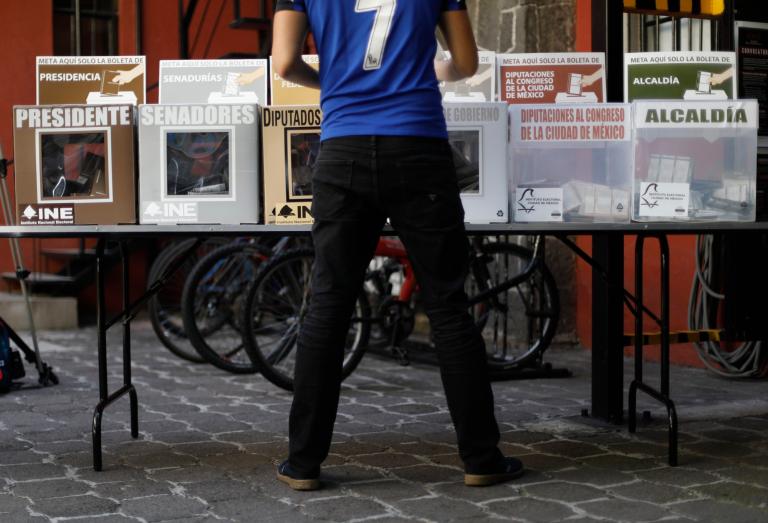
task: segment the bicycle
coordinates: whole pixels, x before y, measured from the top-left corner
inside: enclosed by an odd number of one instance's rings
[[[217,238],[202,240],[192,238],[172,242],[165,246],[152,263],[148,275],[148,288],[159,286],[158,292],[150,298],[147,305],[151,325],[161,343],[176,356],[194,363],[204,363],[205,361],[190,342],[185,331],[181,314],[181,299],[184,283],[188,275],[193,269],[197,259],[223,244],[225,240]],[[169,274],[169,269],[173,268],[174,264],[181,264],[176,270]],[[194,253],[190,252],[194,248]]]
[[[272,257],[290,248],[300,245],[302,240],[291,237],[282,237],[276,241],[252,238],[240,238],[211,252],[197,263],[186,278],[181,299],[181,311],[184,329],[191,343],[201,358],[219,368],[232,373],[243,374],[258,372],[258,368],[243,349],[239,309],[247,288],[253,280],[260,266]]]
[[[314,256],[312,248],[301,248],[287,251],[264,264],[249,290],[242,309],[243,340],[244,348],[261,373],[274,384],[287,390],[293,390],[294,354],[301,322],[308,309],[311,267]],[[369,335],[370,325],[370,307],[362,292],[357,300],[346,345],[341,377],[345,378],[353,372],[362,358]]]
[[[559,317],[559,295],[554,279],[546,266],[537,254],[540,238],[533,250],[506,242],[485,242],[476,238],[473,243],[467,287],[472,314],[486,341],[489,369],[492,377],[500,379],[543,353],[553,338]],[[243,340],[245,349],[267,379],[281,388],[292,391],[295,349],[299,329],[309,301],[309,280],[313,255],[310,249],[286,252],[264,264],[249,291],[242,309]],[[386,341],[391,352],[401,361],[407,361],[407,351],[401,344],[413,331],[418,286],[404,248],[398,239],[381,238],[377,247],[374,259],[366,277],[364,289],[357,301],[345,350],[343,377],[348,376],[358,364],[368,346],[372,332],[375,341]],[[523,324],[525,337],[509,337],[510,326]],[[399,290],[394,288],[393,275],[400,273]]]

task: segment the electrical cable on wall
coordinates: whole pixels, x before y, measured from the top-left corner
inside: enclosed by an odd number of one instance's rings
[[[713,287],[714,270],[713,265],[714,254],[713,249],[714,237],[710,235],[697,236],[695,259],[696,265],[689,302],[689,329],[694,330],[708,330],[717,328],[721,305],[726,296]],[[768,376],[768,353],[763,343],[759,341],[748,341],[737,345],[726,342],[707,341],[694,344],[700,358],[707,368],[721,376],[733,378],[751,378]]]

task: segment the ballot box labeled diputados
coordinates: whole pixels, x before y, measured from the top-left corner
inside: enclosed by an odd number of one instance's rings
[[[259,107],[252,104],[226,104],[204,105],[169,104],[165,105],[143,105],[139,107],[139,162],[140,166],[139,217],[141,224],[242,224],[260,222],[260,173],[258,157],[259,147]]]
[[[264,223],[282,225],[310,224],[314,221],[311,213],[312,195],[312,173],[320,151],[322,112],[318,105],[307,106],[279,106],[267,107],[263,109],[262,118],[264,189]]]
[[[101,225],[134,224],[136,220],[135,190],[134,147],[135,108],[130,105],[51,105],[47,106],[18,106],[14,108],[15,185],[17,222],[21,225]]]

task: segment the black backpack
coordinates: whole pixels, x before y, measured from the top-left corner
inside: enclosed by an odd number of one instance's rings
[[[0,392],[8,392],[11,388],[14,381],[24,377],[25,373],[20,353],[11,349],[9,335],[4,323],[0,320]]]

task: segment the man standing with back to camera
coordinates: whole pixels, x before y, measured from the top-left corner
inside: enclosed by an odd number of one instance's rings
[[[273,59],[276,72],[288,81],[320,89],[323,114],[321,151],[313,175],[313,240],[315,251],[310,306],[299,335],[294,382],[294,397],[289,420],[289,458],[278,467],[277,478],[296,490],[320,489],[320,467],[329,451],[339,400],[343,354],[354,303],[362,287],[365,272],[387,217],[404,243],[418,279],[437,350],[443,386],[465,468],[465,485],[485,486],[520,477],[524,468],[518,459],[503,456],[498,448],[499,432],[494,413],[494,402],[486,367],[484,343],[469,314],[464,284],[468,269],[469,249],[463,222],[464,218],[437,81],[456,81],[476,73],[477,49],[464,0],[278,0],[274,22]],[[312,30],[320,60],[319,74],[301,60],[307,31]],[[435,63],[436,45],[435,30],[440,27],[452,59]]]

